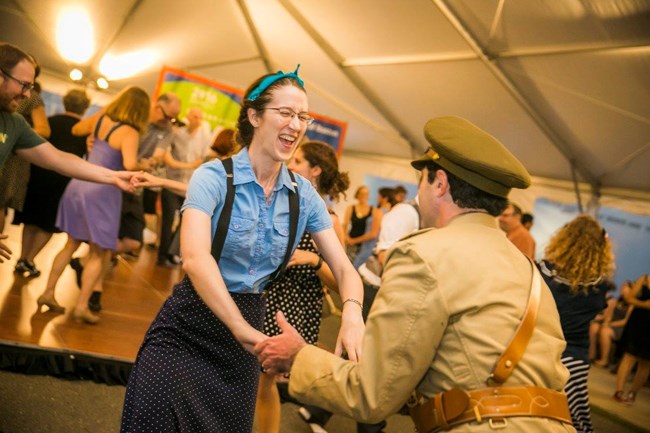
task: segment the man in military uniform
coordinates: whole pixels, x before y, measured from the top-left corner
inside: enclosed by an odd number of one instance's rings
[[[446,117],[430,120],[425,127],[425,135],[431,146],[425,155],[411,164],[422,173],[418,196],[424,226],[438,228],[419,231],[400,241],[388,252],[381,287],[368,318],[360,363],[353,363],[306,344],[278,312],[277,319],[284,333],[258,344],[255,348],[263,369],[280,372],[290,371],[289,391],[295,398],[367,422],[374,422],[400,410],[407,402],[419,432],[433,432],[449,426],[454,432],[490,430],[564,432],[573,430],[563,389],[569,375],[559,360],[565,345],[553,297],[530,261],[510,242],[499,228],[495,217],[505,209],[510,188],[528,188],[531,179],[524,167],[500,142],[464,119]]]

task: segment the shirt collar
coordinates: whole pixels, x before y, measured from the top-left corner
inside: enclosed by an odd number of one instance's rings
[[[451,220],[447,225],[466,224],[477,224],[484,225],[488,227],[497,229],[498,227],[497,219],[489,214],[485,212],[471,212],[467,213],[458,215]]]
[[[249,147],[244,147],[241,151],[232,157],[233,161],[234,170],[236,173],[233,184],[237,185],[256,181],[256,176],[252,169],[248,148]],[[294,188],[289,172],[284,162],[281,166],[281,170],[278,179],[274,188],[274,191],[279,191],[283,186],[293,191],[297,191],[297,180]]]

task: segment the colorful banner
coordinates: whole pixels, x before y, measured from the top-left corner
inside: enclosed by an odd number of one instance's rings
[[[179,118],[183,119],[187,110],[192,107],[199,107],[204,113],[204,118],[212,131],[224,128],[235,128],[240,109],[240,104],[244,91],[227,86],[200,76],[172,68],[163,67],[159,79],[154,98],[163,93],[170,92],[178,96],[182,102],[181,112]],[[342,153],[347,124],[315,113],[310,113],[316,120],[308,126],[306,137],[310,140],[322,141],[332,146],[340,157]]]
[[[159,94],[170,92],[179,97],[182,103],[179,118],[184,118],[188,109],[192,107],[199,107],[204,113],[204,121],[208,123],[211,130],[226,128],[235,128],[239,112],[240,102],[244,92],[191,73],[166,67],[163,67],[154,96],[154,100]]]

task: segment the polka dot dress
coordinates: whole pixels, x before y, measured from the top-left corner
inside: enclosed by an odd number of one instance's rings
[[[244,350],[227,328],[203,302],[195,291],[189,279],[185,277],[165,303],[147,333],[128,383],[121,428],[121,432],[206,432],[251,433],[253,425],[253,419],[260,367],[255,357]],[[230,293],[244,317],[255,329],[261,329],[263,323],[264,301],[261,295]]]
[[[288,268],[281,279],[272,283],[266,292],[267,300],[266,314],[264,321],[264,334],[271,336],[280,334],[280,330],[277,325],[275,315],[277,311],[282,311],[289,322],[309,344],[314,344],[318,338],[321,319],[323,295],[322,284],[313,268],[307,264]],[[309,233],[305,233],[298,244],[298,249],[314,252],[316,251]]]

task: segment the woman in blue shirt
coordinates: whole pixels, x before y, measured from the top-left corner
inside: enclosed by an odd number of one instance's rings
[[[235,196],[225,242],[218,263],[210,252],[226,194],[226,173],[222,162],[217,160],[204,164],[193,174],[182,209],[181,250],[186,276],[165,303],[145,337],[128,384],[122,423],[122,432],[196,431],[251,432],[260,367],[252,352],[254,345],[268,338],[260,332],[263,324],[264,300],[262,293],[274,271],[282,265],[288,247],[293,251],[304,231],[309,231],[337,280],[344,303],[342,322],[336,349],[339,354],[344,348],[349,357],[356,360],[360,355],[364,327],[361,314],[362,284],[339,243],[324,203],[310,183],[298,175],[294,184],[283,162],[290,159],[312,119],[308,112],[307,96],[297,72],[279,73],[263,76],[250,86],[244,97],[238,122],[237,138],[244,149],[232,158]],[[299,200],[299,214],[296,239],[288,246],[290,234],[289,195],[297,187]]]

